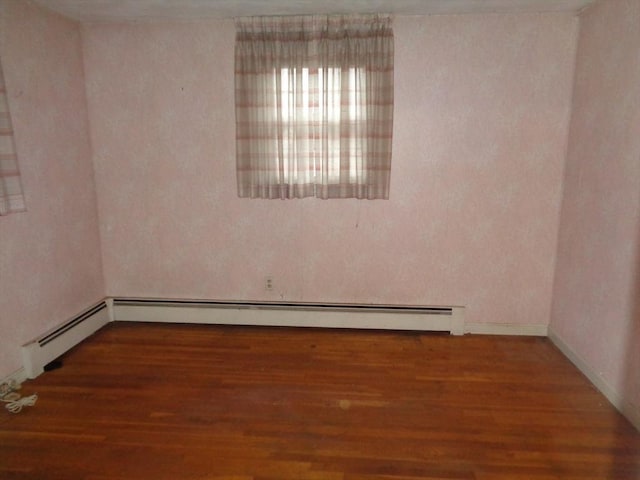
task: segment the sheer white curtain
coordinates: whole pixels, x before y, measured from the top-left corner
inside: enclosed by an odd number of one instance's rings
[[[236,144],[238,193],[240,197],[263,198],[297,198],[311,196],[322,198],[389,198],[393,112],[393,35],[390,17],[375,15],[359,16],[320,16],[252,17],[237,20],[235,59],[236,99]]]
[[[5,215],[14,212],[25,211],[25,204],[20,179],[10,114],[1,61],[0,64],[0,215]]]

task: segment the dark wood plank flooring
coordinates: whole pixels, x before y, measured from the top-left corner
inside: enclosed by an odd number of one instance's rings
[[[539,480],[640,479],[640,435],[547,339],[526,337],[452,336],[394,332],[120,323],[111,324],[64,356],[64,366],[23,384],[22,395],[39,394],[38,404],[15,415],[0,410],[0,479],[176,480],[312,480],[414,480],[418,479]]]

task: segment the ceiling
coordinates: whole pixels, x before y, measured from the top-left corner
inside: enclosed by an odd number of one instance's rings
[[[208,18],[229,18],[241,16],[264,15],[284,15],[322,13],[388,13],[400,15],[422,15],[445,14],[491,13],[578,12],[596,0],[34,0],[40,5],[74,19],[86,22],[134,21],[168,19],[190,20]]]

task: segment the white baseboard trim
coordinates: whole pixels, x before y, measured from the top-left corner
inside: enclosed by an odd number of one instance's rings
[[[12,381],[14,381],[19,385],[28,379],[27,374],[24,368],[21,368],[1,379],[0,380],[0,384],[9,383]]]
[[[115,319],[114,314],[114,302],[113,298],[105,298],[104,301],[106,305],[107,309],[108,321],[112,323]]]
[[[510,324],[480,323],[466,323],[464,333],[471,334],[494,335],[532,336],[539,336],[543,337],[547,336],[548,328],[546,325],[528,325]]]
[[[305,304],[291,304],[284,306],[255,303],[255,306],[221,302],[173,301],[134,299],[115,299],[113,308],[115,321],[125,321],[237,325],[306,327],[384,329],[427,331],[448,331],[455,335],[463,335],[464,307],[451,307],[450,313],[426,313],[419,311],[422,307],[410,307],[368,306],[365,312],[345,305],[331,305],[319,308]],[[394,311],[393,307],[405,309]],[[446,307],[434,307],[434,309],[443,309]]]
[[[609,383],[600,375],[590,367],[586,361],[578,354],[550,327],[548,336],[551,341],[591,382],[609,401],[618,411],[622,414],[640,431],[640,409],[634,406],[619,395]]]
[[[24,370],[27,378],[34,378],[43,373],[45,366],[90,336],[110,321],[109,310],[104,299],[103,300],[97,304],[33,340],[22,346],[21,350]]]
[[[260,308],[225,306],[211,306],[210,302],[161,300],[138,303],[133,300],[107,298],[75,317],[26,344],[22,347],[23,367],[2,379],[0,383],[14,380],[20,384],[29,378],[34,378],[43,372],[45,366],[110,322],[117,321],[272,326],[384,329],[427,331],[450,331],[453,335],[472,334],[528,336],[547,336],[559,349],[636,428],[640,431],[640,410],[624,399],[547,325],[536,325],[464,323],[464,307],[452,307],[449,315],[415,313],[409,312],[400,314],[392,311],[365,311],[317,310],[305,308]]]

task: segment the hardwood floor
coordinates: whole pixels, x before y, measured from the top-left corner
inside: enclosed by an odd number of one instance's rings
[[[420,479],[531,480],[640,479],[640,435],[589,383],[547,339],[526,337],[452,336],[391,332],[116,323],[108,326],[65,356],[63,367],[23,384],[22,395],[38,392],[38,403],[15,415],[0,411],[0,479],[178,480],[263,480],[306,479],[321,480]]]

